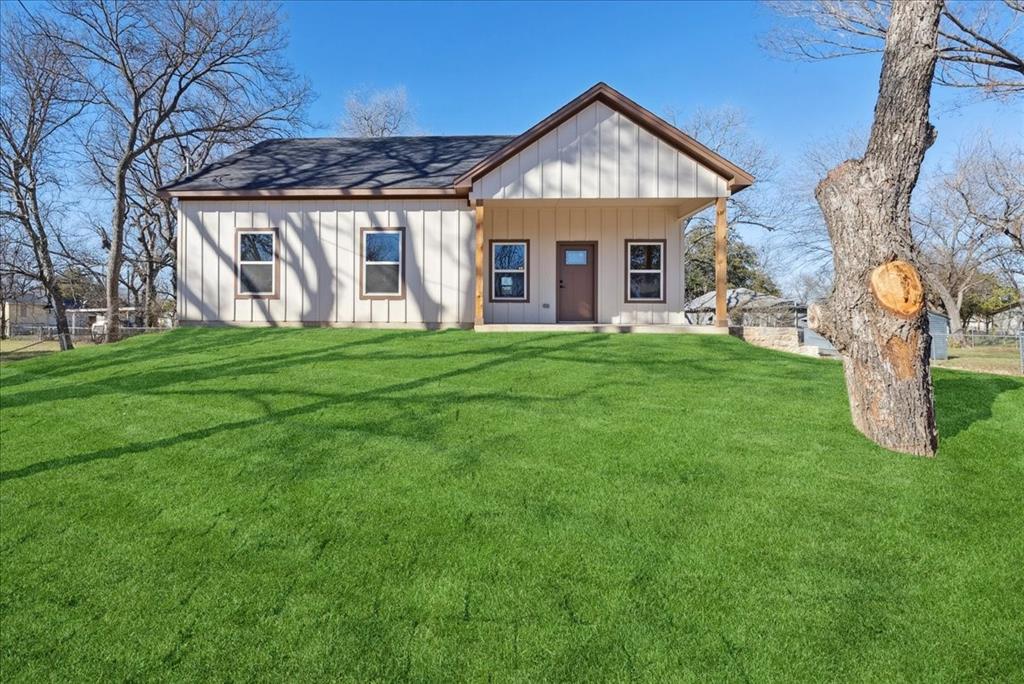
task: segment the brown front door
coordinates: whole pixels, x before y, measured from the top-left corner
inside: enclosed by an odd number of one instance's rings
[[[596,243],[557,243],[557,277],[558,281],[557,318],[563,322],[596,322],[595,277]]]

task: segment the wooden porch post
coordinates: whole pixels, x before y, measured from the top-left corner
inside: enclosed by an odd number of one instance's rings
[[[481,203],[475,207],[475,236],[476,240],[475,267],[476,272],[475,287],[475,309],[474,326],[484,325],[484,252],[485,208]]]
[[[716,327],[728,327],[728,320],[726,295],[727,285],[727,226],[726,197],[719,197],[716,202],[715,245],[715,275],[716,297]]]

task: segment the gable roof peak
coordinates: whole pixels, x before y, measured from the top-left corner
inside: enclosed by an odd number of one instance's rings
[[[486,158],[482,160],[455,180],[455,187],[462,189],[472,186],[473,181],[483,176],[596,101],[601,102],[683,153],[695,159],[726,179],[731,192],[736,192],[750,186],[755,180],[751,174],[630,99],[603,81],[600,81]]]

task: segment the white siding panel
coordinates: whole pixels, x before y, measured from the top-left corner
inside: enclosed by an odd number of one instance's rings
[[[510,158],[497,168],[474,182],[473,196],[486,199],[585,198],[693,198],[697,191],[702,188],[698,181],[698,163],[672,145],[655,136],[624,115],[599,102],[595,102]],[[704,181],[714,187],[716,193],[725,194],[726,181],[706,168],[703,172],[711,176]]]
[[[520,168],[522,176],[522,189],[521,196],[527,199],[542,198],[542,166],[540,161],[539,142],[535,142],[522,151],[521,155]]]
[[[716,197],[718,192],[717,177],[714,173],[702,165],[698,165],[697,174],[697,197]]]
[[[235,225],[233,206],[229,203],[221,203],[217,206],[219,210],[217,219],[218,223],[217,240],[213,247],[217,254],[217,285],[219,294],[216,320],[225,321],[230,321],[234,319],[235,312],[234,299],[235,286],[234,265],[234,247]]]
[[[618,168],[619,172],[618,189],[618,197],[633,198],[638,197],[639,158],[639,149],[638,144],[640,128],[626,117],[619,115],[617,119],[618,123]]]
[[[442,280],[442,260],[441,239],[442,227],[440,202],[424,202],[423,222],[424,226],[424,247],[422,268],[424,281],[424,300],[421,304],[421,309],[426,323],[439,323],[441,318]]]
[[[663,141],[658,140],[657,144],[658,166],[658,197],[669,198],[679,196],[676,180],[677,161],[676,157],[678,153],[675,149]]]
[[[550,207],[539,211],[539,230],[538,245],[532,247],[532,257],[534,265],[532,280],[535,288],[531,293],[531,299],[535,300],[539,309],[538,322],[547,323],[556,323],[555,297],[556,293],[556,261],[557,257],[555,248],[556,230],[556,211]]]
[[[459,210],[456,206],[459,223],[459,257],[460,261],[459,280],[460,303],[459,322],[473,321],[475,317],[475,217],[471,212]]]
[[[597,110],[597,125],[599,136],[599,158],[598,162],[599,170],[599,188],[598,195],[603,198],[615,198],[620,196],[619,183],[619,161],[620,151],[618,122],[620,115],[603,104],[599,104]]]
[[[280,259],[278,266],[280,273],[278,277],[278,284],[281,288],[279,295],[273,299],[266,300],[267,318],[275,323],[280,323],[287,319],[285,289],[288,285],[287,272],[285,261],[285,243],[286,219],[289,203],[285,202],[265,202],[260,208],[259,203],[252,203],[253,211],[250,218],[255,228],[261,219],[266,219],[264,226],[278,229],[278,252]],[[255,317],[257,308],[253,307],[253,314]]]
[[[639,197],[657,197],[658,186],[657,141],[651,133],[641,129],[638,134],[638,151]]]
[[[355,312],[355,301],[358,297],[359,277],[357,266],[358,255],[355,235],[358,231],[354,226],[354,213],[348,203],[339,201],[335,203],[336,207],[338,232],[338,270],[337,274],[338,310],[338,320],[342,322],[352,322],[356,321]]]
[[[523,195],[522,178],[522,174],[520,167],[521,153],[512,157],[500,166],[500,173],[502,181],[502,191],[500,196],[505,199],[522,199]]]
[[[424,323],[423,303],[425,298],[424,276],[422,267],[424,252],[423,212],[421,203],[410,200],[405,202],[404,211],[406,226],[406,262],[405,267],[406,289],[406,312],[407,322]]]
[[[184,218],[183,229],[184,233],[183,272],[186,274],[179,287],[179,296],[183,299],[182,308],[184,312],[184,319],[191,321],[203,321],[203,281],[202,258],[203,246],[202,242],[201,227],[202,217],[198,202],[183,202],[182,206]]]
[[[232,319],[239,323],[251,323],[255,316],[255,310],[259,300],[247,299],[233,299],[238,287],[238,279],[234,257],[237,248],[236,244],[238,228],[254,228],[252,209],[249,202],[235,202],[233,206],[232,218],[234,225],[234,230],[226,231],[221,228],[220,235],[220,248],[232,258],[227,267],[228,274],[227,279],[220,282],[220,289],[226,293],[230,293],[230,297],[234,302],[232,313]],[[262,227],[270,227],[268,223]]]
[[[459,271],[459,230],[457,213],[452,211],[441,211],[441,222],[441,322],[450,323],[456,323],[459,319],[459,284],[460,280]]]
[[[562,171],[558,146],[558,133],[556,129],[548,133],[539,142],[539,162],[542,168],[542,196],[546,198],[557,198],[561,196]]]
[[[678,192],[680,197],[696,197],[697,162],[691,158],[681,153],[677,153],[677,174]]]
[[[355,289],[354,296],[353,321],[362,322],[372,322],[371,300],[365,299],[361,295],[362,279],[362,255],[361,236],[363,229],[373,226],[369,210],[370,202],[353,202],[352,218],[353,226],[354,282]]]
[[[561,198],[580,198],[580,140],[577,134],[578,125],[577,117],[572,117],[558,127],[557,131],[558,137],[559,155],[561,162]],[[496,175],[492,173],[487,176]]]
[[[320,309],[321,321],[330,322],[336,322],[338,309],[338,242],[337,213],[335,209],[335,203],[331,201],[320,201],[318,205],[320,224],[320,240],[324,261],[324,271],[319,280],[320,284]]]
[[[595,198],[600,196],[600,138],[598,126],[598,108],[603,105],[595,103],[582,110],[577,116],[581,155],[581,176],[580,197],[585,198]]]

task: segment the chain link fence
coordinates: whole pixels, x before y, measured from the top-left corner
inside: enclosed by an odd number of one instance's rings
[[[59,341],[59,337],[57,327],[53,325],[33,324],[19,324],[11,326],[11,338],[16,339],[38,341]],[[92,342],[97,344],[102,342],[106,331],[105,324],[100,323],[89,326],[82,326],[69,328],[69,336],[73,342]],[[119,335],[119,339],[124,339],[138,335],[165,331],[169,329],[165,327],[152,327],[126,326],[122,325]]]
[[[950,336],[950,361],[949,366],[981,371],[1024,374],[1024,329],[1016,334],[988,334],[972,332],[964,332],[961,341]]]

